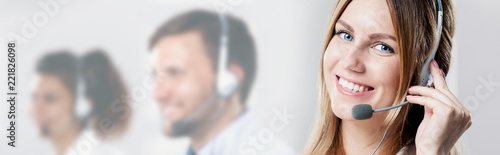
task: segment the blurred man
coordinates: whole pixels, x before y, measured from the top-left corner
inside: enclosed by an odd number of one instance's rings
[[[158,102],[162,116],[162,125],[164,133],[168,136],[173,137],[187,136],[191,141],[187,154],[197,154],[201,155],[210,154],[222,155],[231,154],[271,154],[275,155],[284,154],[294,154],[293,150],[275,138],[269,141],[269,137],[275,135],[267,135],[266,141],[262,142],[256,137],[262,129],[245,105],[256,74],[256,52],[253,40],[243,21],[227,15],[220,15],[206,11],[197,10],[178,15],[160,26],[152,37],[149,43],[153,72],[156,78],[156,84],[154,88],[154,98]],[[232,73],[237,81],[237,88],[228,95],[223,95],[216,89],[217,83],[228,79],[219,79],[220,61],[227,61],[226,66],[221,67]],[[221,48],[226,48],[228,52],[227,60],[219,60]],[[227,37],[227,44],[221,43],[223,36]]]

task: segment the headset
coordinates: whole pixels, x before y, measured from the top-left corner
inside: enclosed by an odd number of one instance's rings
[[[437,17],[437,24],[436,26],[438,31],[437,36],[435,39],[435,44],[433,50],[433,51],[429,57],[428,57],[424,63],[420,73],[420,86],[425,86],[429,87],[433,84],[433,80],[431,75],[430,72],[429,65],[430,63],[434,58],[436,54],[439,44],[442,32],[442,22],[443,12],[442,7],[441,0],[436,0],[438,5],[437,12],[438,10]],[[385,108],[373,110],[372,109],[371,105],[367,104],[359,104],[353,107],[352,110],[352,115],[354,119],[361,120],[367,119],[371,118],[374,112],[380,112],[385,111],[396,108],[401,107],[408,104],[410,102],[406,101],[403,103]],[[387,133],[388,129],[387,129],[377,147],[372,154],[373,155],[378,149],[385,138],[385,137]]]
[[[85,95],[85,84],[83,66],[83,62],[80,62],[78,66],[78,70],[76,80],[76,84],[75,99],[75,103],[73,111],[75,116],[78,120],[85,121],[89,118],[91,111],[91,106],[87,103]]]
[[[228,41],[229,25],[227,22],[226,16],[224,14],[220,13],[217,15],[219,16],[219,20],[221,27],[221,34],[219,42],[219,48],[218,67],[218,71],[216,83],[216,91],[219,96],[223,98],[227,98],[233,95],[237,89],[239,85],[238,79],[235,73],[229,70],[228,67],[229,56],[228,47]]]
[[[194,120],[204,116],[201,114],[207,113],[210,107],[214,106],[218,106],[217,111],[213,112],[212,111],[213,115],[219,115],[222,113],[218,111],[220,111],[222,106],[220,103],[216,105],[216,99],[219,98],[225,99],[229,98],[236,92],[240,85],[237,77],[235,73],[229,70],[228,66],[229,56],[229,50],[228,44],[229,34],[229,25],[227,21],[227,17],[222,13],[218,13],[219,22],[220,26],[220,31],[218,61],[217,66],[218,72],[216,76],[214,92],[210,96],[195,112],[184,119],[174,123],[173,125],[174,131],[181,132],[177,134],[183,135],[188,133],[197,128],[197,125],[193,124]],[[202,123],[209,123],[206,121]]]

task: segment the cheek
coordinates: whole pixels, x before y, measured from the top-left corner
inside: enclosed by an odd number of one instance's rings
[[[389,90],[390,88],[391,92],[394,96],[393,98],[395,98],[397,96],[397,92],[399,87],[400,74],[399,67],[393,67],[392,69],[391,76],[386,78],[389,79],[388,82]],[[397,64],[396,66],[398,66]]]
[[[201,92],[202,88],[201,90],[200,84],[198,84],[194,81],[190,80],[180,82],[177,86],[177,93],[184,98],[197,98],[199,95],[200,97]]]
[[[51,103],[47,106],[47,115],[49,115],[49,118],[54,125],[59,126],[64,125],[71,121],[72,120],[74,111],[73,110],[72,102],[66,101],[59,101],[61,102]]]
[[[326,70],[332,70],[335,66],[342,56],[341,55],[341,50],[339,46],[335,46],[333,45],[335,41],[333,38],[331,42],[328,46],[324,54],[323,61],[323,69]]]
[[[331,46],[331,43],[326,50],[323,59],[323,72],[324,80],[328,94],[330,97],[331,102],[330,107],[335,115],[340,118],[342,119],[346,119],[351,118],[351,114],[350,110],[352,105],[348,104],[344,104],[338,103],[339,101],[332,98],[332,97],[336,95],[336,82],[336,77],[334,72],[335,68],[338,68],[339,63],[342,57],[342,53],[341,51],[346,49],[341,49],[341,47],[339,46]],[[332,42],[334,41],[333,39]]]
[[[381,88],[377,95],[378,99],[375,103],[374,107],[377,108],[381,108],[390,106],[393,104],[398,92],[400,76],[399,65],[399,61],[393,60],[394,61],[390,61],[387,63],[379,63],[379,65],[377,65],[373,64],[371,69],[375,72],[373,72],[372,77],[376,77],[377,85]]]
[[[323,74],[326,86],[329,91],[333,88],[335,79],[336,77],[333,75],[333,71],[335,67],[338,63],[341,57],[341,52],[334,46],[329,45],[325,52],[323,59],[322,70],[323,68]]]
[[[205,87],[206,84],[202,81],[192,80],[186,80],[182,82],[180,82],[177,86],[177,93],[179,96],[180,102],[178,102],[188,109],[194,109],[200,105],[205,99],[206,101],[207,94],[209,93]]]
[[[399,64],[398,62],[393,62],[393,63],[386,65],[384,65],[379,73],[380,73],[380,77],[382,82],[383,80],[383,85],[388,87],[385,89],[387,89],[393,92],[396,92],[398,88],[399,84],[400,75]]]
[[[38,128],[42,124],[38,124],[43,120],[47,118],[48,117],[46,113],[47,109],[47,107],[40,106],[41,103],[33,103],[31,107],[30,108],[30,115],[32,119],[33,120],[34,120]]]
[[[182,96],[191,96],[196,93],[195,92],[196,88],[192,88],[195,86],[191,83],[193,82],[188,81],[184,81],[180,83],[179,82],[177,89],[179,95]]]

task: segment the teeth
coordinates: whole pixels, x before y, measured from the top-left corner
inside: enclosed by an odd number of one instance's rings
[[[369,90],[369,87],[361,85],[355,84],[346,80],[342,78],[339,78],[339,84],[344,88],[354,93],[359,92],[364,92]]]

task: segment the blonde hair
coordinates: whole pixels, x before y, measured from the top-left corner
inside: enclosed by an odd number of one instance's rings
[[[433,42],[437,32],[436,28],[437,4],[435,0],[424,0],[420,1],[402,0],[389,0],[387,1],[396,35],[400,56],[400,75],[398,93],[392,105],[400,104],[405,98],[409,85],[418,85],[419,77],[419,73],[421,66],[432,50]],[[344,154],[342,136],[340,130],[341,120],[332,113],[331,106],[331,101],[327,90],[323,73],[323,57],[334,32],[334,25],[348,5],[352,0],[338,0],[334,5],[329,22],[320,64],[319,86],[320,98],[319,111],[315,129],[313,130],[313,134],[304,151],[305,154]],[[389,135],[385,140],[379,151],[391,154],[395,154],[404,148],[403,153],[408,154],[416,154],[415,142],[414,140],[419,125],[423,118],[424,112],[424,108],[418,105],[410,104],[400,108],[389,111],[387,116],[378,132],[377,137],[381,137],[386,128],[389,127],[387,135]],[[445,74],[448,72],[449,68],[453,35],[455,30],[454,11],[451,0],[443,0],[443,28],[438,48],[435,59]],[[451,153],[456,154],[456,146]],[[379,142],[374,139],[373,142]]]

